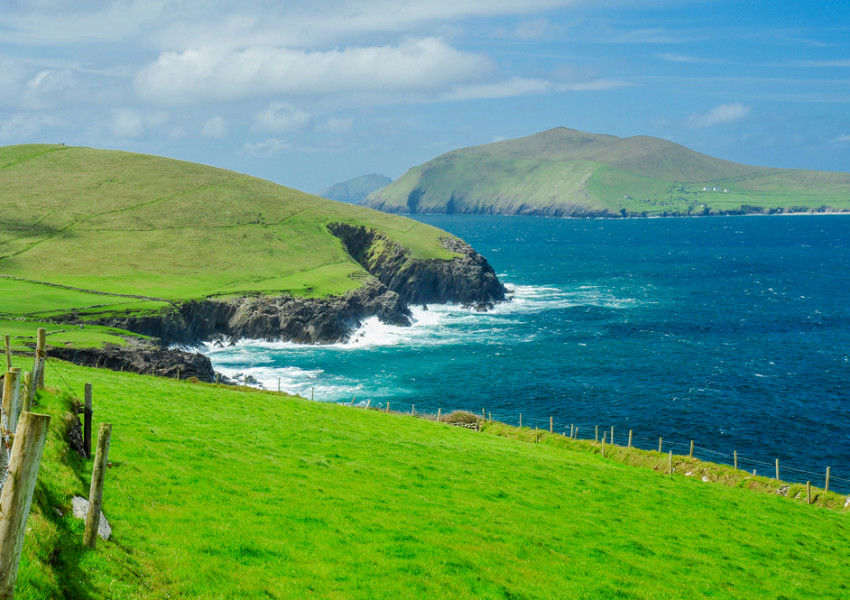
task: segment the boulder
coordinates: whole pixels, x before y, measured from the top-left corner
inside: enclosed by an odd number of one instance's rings
[[[72,508],[74,517],[85,521],[89,506],[89,501],[86,499],[79,496],[74,496],[72,499]],[[110,538],[112,531],[111,527],[108,522],[102,511],[101,512],[98,530],[98,534],[102,539],[107,540]]]

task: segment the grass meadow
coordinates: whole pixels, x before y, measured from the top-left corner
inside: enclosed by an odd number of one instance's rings
[[[48,392],[39,395],[37,410],[53,415],[20,572],[18,598],[469,598],[847,598],[850,563],[850,514],[746,489],[669,476],[554,439],[529,444],[528,433],[494,425],[490,435],[410,416],[311,401],[282,394],[90,369],[50,360],[47,372]],[[114,424],[103,509],[113,528],[113,537],[92,551],[82,549],[82,523],[69,516],[71,495],[86,495],[92,464],[69,451],[64,440],[68,409],[87,381],[94,384],[95,421]]]

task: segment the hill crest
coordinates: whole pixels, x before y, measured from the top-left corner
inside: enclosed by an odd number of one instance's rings
[[[774,212],[839,211],[850,210],[850,174],[770,168],[745,165],[705,155],[670,141],[648,136],[620,137],[557,127],[534,135],[451,151],[413,168],[389,186],[370,195],[362,204],[390,212],[525,214],[553,216],[643,216]]]

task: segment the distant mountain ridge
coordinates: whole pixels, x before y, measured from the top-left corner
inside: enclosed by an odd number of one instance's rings
[[[351,203],[358,203],[372,193],[392,183],[392,179],[386,176],[379,174],[370,174],[354,178],[345,182],[338,183],[318,191],[317,195],[328,199]]]
[[[388,212],[417,213],[521,214],[551,216],[606,217],[850,211],[850,173],[768,168],[745,165],[708,156],[669,141],[646,136],[623,138],[558,127],[535,135],[452,151],[409,170],[395,182],[369,195],[361,204]]]

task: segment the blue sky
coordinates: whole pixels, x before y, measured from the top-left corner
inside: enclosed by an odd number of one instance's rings
[[[527,135],[558,126],[620,136],[649,135],[668,139],[713,156],[763,166],[850,171],[850,3],[842,1],[612,0],[430,0],[421,3],[396,0],[318,0],[311,2],[256,0],[0,0],[0,145],[51,142],[151,153],[242,171],[310,192],[369,172],[397,177],[409,168],[452,149]]]

